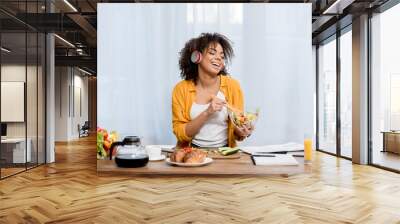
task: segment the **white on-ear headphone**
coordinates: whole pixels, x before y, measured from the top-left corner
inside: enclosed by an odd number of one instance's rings
[[[192,52],[191,57],[191,59],[190,57],[192,63],[198,64],[200,63],[202,59],[202,55],[200,51],[195,50],[195,51]]]

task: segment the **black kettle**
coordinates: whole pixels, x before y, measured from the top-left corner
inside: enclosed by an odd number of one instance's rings
[[[146,166],[149,160],[149,157],[145,149],[141,144],[140,138],[137,136],[126,136],[122,142],[115,142],[111,144],[110,151],[110,160],[112,160],[112,155],[115,147],[117,149],[115,159],[116,164],[120,167],[129,167],[133,168]]]

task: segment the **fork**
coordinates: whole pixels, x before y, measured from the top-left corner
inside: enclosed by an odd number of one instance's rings
[[[241,113],[242,111],[232,106],[227,102],[226,102],[225,106],[230,110],[234,112]]]
[[[226,101],[225,102],[224,106],[228,108],[230,110],[234,112],[241,113],[242,113],[242,111],[232,106]],[[215,95],[211,95],[211,99],[213,100],[216,96]]]

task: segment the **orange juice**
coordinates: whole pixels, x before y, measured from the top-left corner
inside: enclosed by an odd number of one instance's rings
[[[307,138],[305,139],[304,140],[304,161],[307,162],[311,162],[312,158],[312,139]]]

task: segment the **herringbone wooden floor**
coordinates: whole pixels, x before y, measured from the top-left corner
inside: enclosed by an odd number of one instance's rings
[[[142,177],[138,178],[126,177],[97,177],[96,172],[95,146],[93,137],[79,141],[57,145],[56,152],[57,163],[43,166],[4,180],[0,182],[0,223],[221,223],[373,223],[400,223],[400,175],[367,166],[352,165],[349,161],[318,153],[313,164],[314,173],[283,177],[276,176],[247,178],[173,177]]]

